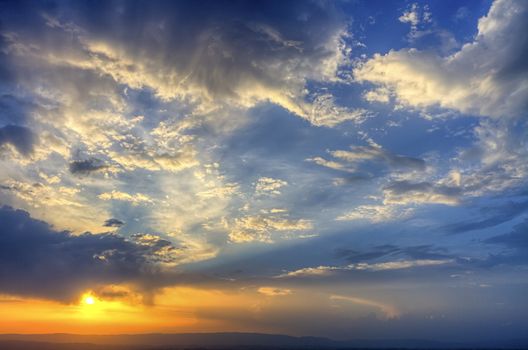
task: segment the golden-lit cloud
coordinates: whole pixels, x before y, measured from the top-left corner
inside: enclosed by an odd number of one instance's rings
[[[124,192],[113,190],[114,191],[102,193],[98,197],[104,201],[111,200],[126,201],[135,204],[142,202],[152,203],[152,200],[147,196],[141,193],[131,194]]]
[[[229,237],[232,242],[239,243],[250,242],[255,241],[271,243],[273,242],[273,234],[277,232],[305,231],[313,228],[312,224],[309,220],[303,219],[290,219],[279,213],[278,214],[268,215],[264,215],[246,216],[235,219],[230,230]]]
[[[443,338],[452,319],[473,327],[477,335],[500,324],[503,334],[524,334],[523,303],[518,282],[523,280],[527,253],[522,221],[527,210],[526,189],[528,171],[526,41],[528,5],[508,0],[438,6],[418,3],[384,5],[384,12],[357,2],[301,1],[203,2],[116,2],[109,0],[95,6],[82,2],[54,4],[13,2],[0,6],[0,269],[0,332],[77,333],[265,332],[338,337],[413,337],[417,333]]]
[[[255,185],[255,194],[263,196],[269,195],[273,196],[281,194],[280,189],[289,184],[285,181],[280,179],[271,178],[267,177],[263,177],[258,179]]]
[[[273,287],[258,287],[258,292],[267,296],[275,297],[276,296],[284,296],[292,294],[292,290],[288,289]]]
[[[308,267],[284,273],[275,277],[277,278],[304,277],[323,277],[335,274],[336,273],[344,271],[359,271],[363,270],[374,271],[397,270],[428,266],[435,266],[453,263],[452,259],[435,260],[429,259],[419,259],[417,260],[404,260],[390,261],[375,263],[361,263],[351,264],[344,266],[325,266],[323,265],[315,267]]]

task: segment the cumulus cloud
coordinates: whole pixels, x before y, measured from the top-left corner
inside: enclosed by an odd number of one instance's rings
[[[490,193],[496,193],[517,187],[522,186],[528,174],[528,164],[524,161],[528,155],[528,151],[524,145],[526,137],[524,131],[528,124],[525,120],[511,121],[495,120],[487,120],[481,122],[473,131],[476,141],[472,147],[460,150],[459,154],[456,159],[464,169],[461,173],[460,184],[466,194],[473,196],[480,196]]]
[[[525,116],[528,109],[528,88],[526,84],[528,73],[526,62],[528,47],[524,35],[528,30],[528,3],[521,1],[497,0],[492,5],[487,15],[479,20],[478,32],[474,40],[462,46],[460,50],[449,56],[443,57],[429,51],[421,51],[414,49],[404,49],[383,54],[376,54],[371,58],[360,64],[353,70],[356,81],[372,83],[375,87],[369,98],[380,96],[376,101],[386,101],[388,95],[400,106],[421,109],[425,109],[437,106],[468,114],[496,117],[516,117]],[[412,24],[416,20],[411,11],[404,19]]]

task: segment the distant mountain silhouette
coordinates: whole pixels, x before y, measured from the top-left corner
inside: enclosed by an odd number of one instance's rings
[[[155,350],[186,349],[325,349],[447,349],[505,348],[516,349],[528,348],[528,339],[497,343],[467,344],[442,342],[414,339],[392,340],[361,340],[339,341],[321,337],[296,337],[284,335],[249,333],[183,333],[181,334],[138,334],[104,335],[48,334],[6,334],[0,335],[0,349],[5,350],[141,350],[151,349]]]

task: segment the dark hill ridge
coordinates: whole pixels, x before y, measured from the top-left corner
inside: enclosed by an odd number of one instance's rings
[[[455,349],[498,348],[519,349],[528,348],[528,339],[506,342],[471,344],[440,342],[414,339],[392,340],[361,340],[339,341],[321,337],[297,337],[284,335],[251,333],[183,333],[179,334],[138,334],[104,335],[50,334],[0,334],[0,349],[5,350],[116,350],[171,349],[247,349],[362,349],[396,349]]]

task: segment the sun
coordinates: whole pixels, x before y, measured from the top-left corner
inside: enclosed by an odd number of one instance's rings
[[[95,298],[91,296],[88,295],[83,298],[83,302],[88,305],[92,305],[95,304]]]

